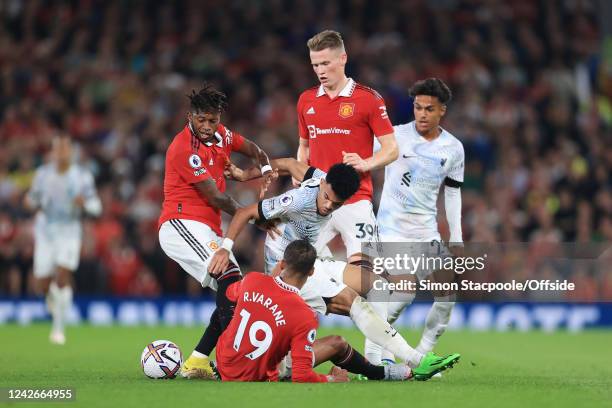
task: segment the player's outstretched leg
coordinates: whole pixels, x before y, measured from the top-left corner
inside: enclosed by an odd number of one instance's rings
[[[359,374],[364,376],[371,380],[381,380],[400,381],[412,379],[411,369],[406,365],[400,364],[389,366],[380,366],[374,365],[367,361],[365,357],[356,350],[352,348],[346,340],[340,336],[326,336],[315,341],[313,345],[313,350],[315,357],[315,366],[329,360],[337,366],[355,374]]]
[[[348,314],[351,318],[359,330],[363,333],[365,337],[382,347],[388,349],[401,359],[411,367],[417,367],[424,355],[408,345],[404,338],[384,319],[380,318],[369,303],[350,288],[346,287],[337,295],[329,300],[328,307],[328,311],[332,313],[343,314]]]

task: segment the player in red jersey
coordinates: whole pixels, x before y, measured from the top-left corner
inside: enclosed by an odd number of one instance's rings
[[[388,117],[384,100],[375,90],[362,85],[347,77],[345,71],[347,56],[342,38],[338,32],[327,30],[312,37],[307,44],[310,51],[310,58],[313,69],[321,84],[302,93],[297,104],[300,142],[297,159],[327,172],[332,165],[338,162],[348,163],[361,173],[360,190],[341,208],[333,214],[330,221],[321,233],[315,246],[319,252],[339,233],[345,245],[348,262],[358,264],[362,262],[369,264],[362,253],[361,244],[377,240],[376,223],[372,205],[372,182],[370,171],[381,168],[398,158],[398,150],[392,125]],[[378,140],[382,148],[373,154],[374,135]]]
[[[214,279],[208,272],[208,266],[214,252],[221,246],[221,210],[233,216],[240,206],[233,198],[225,194],[226,184],[224,169],[232,152],[236,151],[253,159],[269,179],[263,182],[266,187],[272,174],[267,155],[255,144],[236,132],[231,131],[220,123],[220,117],[227,105],[226,96],[209,85],[205,85],[201,90],[190,95],[190,110],[187,114],[187,123],[183,130],[175,136],[166,153],[164,188],[164,200],[159,221],[159,242],[165,253],[202,284],[217,290],[217,308],[211,317],[211,321],[198,345],[181,370],[182,375],[188,377],[212,376],[208,358],[222,330],[232,318],[234,304],[228,301],[225,295],[226,287],[240,279],[240,271],[237,262],[233,257],[227,268]]]
[[[370,379],[405,380],[412,378],[411,369],[404,365],[399,365],[384,367],[372,365],[339,336],[329,336],[316,340],[316,332],[318,324],[316,314],[299,295],[300,289],[313,273],[316,251],[306,240],[295,240],[286,247],[281,265],[282,271],[279,276],[273,277],[255,272],[250,273],[241,281],[230,286],[227,291],[228,298],[237,302],[236,312],[230,324],[220,337],[217,347],[217,369],[223,381],[278,381],[278,365],[290,350],[293,363],[291,378],[293,382],[341,382],[348,381],[346,370],[365,375]],[[327,376],[315,373],[311,368],[329,359],[335,365]]]

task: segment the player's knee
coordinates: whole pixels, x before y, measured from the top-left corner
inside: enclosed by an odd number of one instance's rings
[[[332,335],[329,340],[331,345],[336,352],[336,356],[342,357],[346,355],[349,350],[350,346],[346,339],[339,335]]]
[[[51,280],[50,278],[43,278],[41,279],[37,279],[34,286],[36,293],[40,296],[46,295],[49,291]]]
[[[61,267],[57,269],[56,282],[57,286],[61,288],[65,287],[70,285],[71,275],[71,271],[65,268]]]

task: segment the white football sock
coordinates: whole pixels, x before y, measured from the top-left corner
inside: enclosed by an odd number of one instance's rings
[[[410,347],[399,333],[384,320],[377,316],[372,307],[361,297],[356,297],[351,306],[350,313],[350,317],[358,328],[367,338],[381,346],[388,349],[405,362],[411,367],[417,367],[422,359],[423,354]]]
[[[52,281],[49,286],[49,288],[45,299],[47,308],[49,313],[52,317],[52,319],[56,311],[55,306],[59,289],[54,281]]]
[[[390,300],[387,304],[387,314],[388,312],[387,321],[392,325],[399,317],[406,306],[410,305],[413,301],[415,297],[415,293],[393,292],[390,296]],[[388,350],[382,350],[380,361],[388,360],[389,361],[395,361],[395,356]]]
[[[389,295],[389,290],[374,289],[374,285],[367,295],[367,301],[377,315],[386,322],[387,319],[387,306]],[[367,338],[365,339],[364,355],[369,362],[374,365],[380,365],[383,350],[381,346]],[[384,284],[388,283],[383,277],[377,277]],[[385,287],[387,286],[379,285],[375,287]]]
[[[451,301],[451,296],[435,298],[434,302],[427,316],[424,330],[420,341],[417,350],[424,354],[433,350],[439,337],[443,334],[448,325],[455,302]]]
[[[208,358],[208,356],[207,355],[202,353],[195,350],[193,352],[192,350],[191,356],[197,358]]]
[[[73,294],[72,286],[68,285],[60,288],[53,282],[54,289],[54,306],[55,312],[53,315],[53,330],[63,333],[68,316],[72,306]],[[50,285],[50,291],[52,290]]]

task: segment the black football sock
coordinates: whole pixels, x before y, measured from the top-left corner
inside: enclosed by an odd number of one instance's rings
[[[370,363],[365,359],[365,357],[355,350],[349,345],[347,352],[342,356],[336,357],[331,360],[333,364],[350,372],[357,374],[365,375],[368,379],[375,380],[381,380],[385,379],[385,371],[383,366],[377,366]]]
[[[217,343],[218,339],[222,333],[221,325],[219,319],[219,314],[216,308],[211,317],[210,322],[195,349],[196,351],[205,355],[209,356],[215,347]]]

